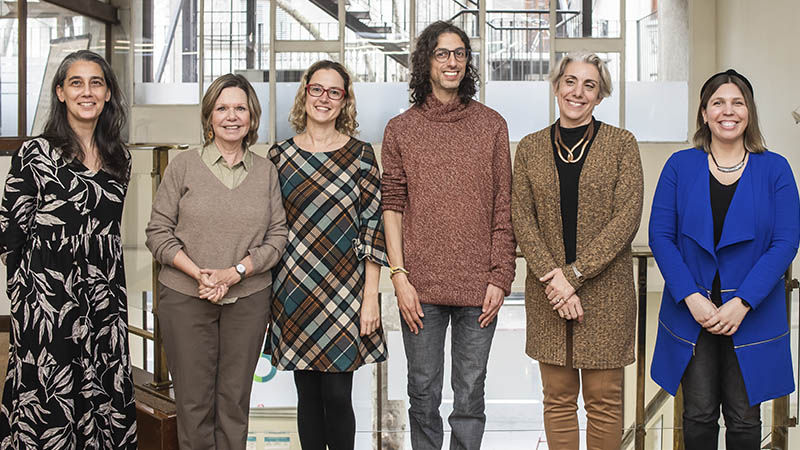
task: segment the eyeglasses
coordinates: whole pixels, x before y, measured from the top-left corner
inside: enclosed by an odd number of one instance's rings
[[[461,62],[465,61],[470,53],[470,51],[462,47],[450,50],[443,48],[436,49],[433,54],[436,61],[443,63],[449,60],[451,54],[455,55],[455,61]]]
[[[346,91],[342,89],[334,87],[326,89],[318,84],[311,84],[306,86],[306,91],[310,96],[315,97],[320,97],[324,94],[326,94],[330,100],[342,100],[346,95]]]

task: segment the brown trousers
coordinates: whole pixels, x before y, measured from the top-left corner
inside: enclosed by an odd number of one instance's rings
[[[235,303],[219,306],[197,297],[188,296],[161,285],[157,314],[162,333],[168,366],[174,385],[177,410],[179,446],[182,450],[245,450],[247,438],[250,396],[254,373],[261,351],[269,317],[272,293],[270,287],[245,297],[240,297]]]
[[[547,364],[539,362],[543,387],[544,401],[544,422],[548,448],[552,450],[579,450],[579,428],[577,414],[577,401],[582,382],[582,391],[587,417],[586,443],[589,450],[618,450],[621,444],[623,424],[622,410],[623,368],[602,370],[592,369],[577,369]]]

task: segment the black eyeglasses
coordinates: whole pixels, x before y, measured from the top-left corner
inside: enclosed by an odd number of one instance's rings
[[[311,84],[306,86],[306,90],[309,95],[313,97],[321,97],[322,95],[327,93],[328,98],[332,100],[339,100],[343,99],[346,95],[346,90],[334,87],[326,89],[318,84]]]
[[[436,61],[441,63],[445,62],[449,60],[451,53],[455,56],[456,61],[461,62],[465,61],[470,53],[470,51],[465,48],[461,47],[453,50],[449,50],[444,48],[439,48],[434,51],[433,55]]]

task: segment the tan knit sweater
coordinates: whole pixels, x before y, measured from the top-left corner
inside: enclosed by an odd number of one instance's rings
[[[527,335],[526,354],[542,362],[564,366],[566,361],[566,323],[549,304],[540,277],[556,267],[561,267],[568,280],[576,289],[585,313],[583,324],[573,323],[573,367],[597,369],[619,368],[633,362],[636,306],[630,245],[640,223],[643,192],[643,176],[638,146],[633,135],[625,130],[604,124],[600,128],[584,163],[579,182],[576,266],[585,278],[583,283],[579,282],[570,266],[565,265],[558,175],[554,159],[549,127],[527,136],[519,144],[515,158],[512,205],[514,231],[527,264],[526,296]]]
[[[403,212],[403,253],[405,267],[410,271],[409,280],[416,289],[422,303],[461,306],[481,306],[489,283],[501,288],[508,294],[515,274],[515,242],[511,225],[510,205],[511,167],[507,128],[504,119],[495,111],[475,101],[465,105],[456,100],[444,105],[431,94],[424,105],[413,107],[390,121],[386,128],[382,149],[383,176],[381,189],[383,209]]]
[[[146,229],[147,245],[156,260],[162,264],[159,281],[170,288],[186,295],[197,296],[198,285],[195,280],[171,265],[178,251],[182,249],[199,268],[222,269],[232,267],[249,254],[253,264],[253,274],[230,288],[228,297],[245,297],[270,286],[272,281],[270,269],[277,263],[285,248],[288,233],[276,167],[271,162],[260,156],[253,155],[252,164],[245,179],[235,189],[229,189],[216,177],[202,160],[198,151],[188,149],[173,159],[168,166],[153,203],[151,217]]]

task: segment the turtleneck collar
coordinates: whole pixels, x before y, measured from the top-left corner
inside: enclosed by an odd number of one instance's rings
[[[469,114],[468,108],[474,102],[471,100],[466,104],[461,103],[459,96],[447,104],[443,103],[432,93],[427,96],[425,102],[416,109],[428,120],[436,122],[454,122],[460,120]]]

